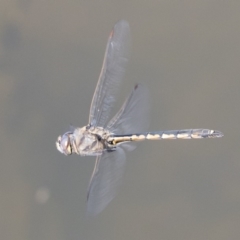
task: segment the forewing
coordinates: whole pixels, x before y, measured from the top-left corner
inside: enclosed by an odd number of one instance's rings
[[[141,84],[136,84],[130,95],[126,100],[122,107],[109,123],[107,129],[117,135],[128,134],[132,134],[144,132],[148,129],[150,116],[149,92],[147,88]]]
[[[124,151],[119,147],[115,151],[109,152],[105,152],[100,156],[97,157],[94,170],[91,178],[88,191],[87,204],[87,214],[91,216],[97,215],[99,213],[109,204],[116,195],[117,190],[121,183],[124,170],[125,162],[126,160]]]
[[[120,84],[124,76],[125,72],[126,65],[129,59],[130,37],[130,28],[128,22],[122,20],[117,22],[110,34],[107,45],[104,58],[103,64],[99,78],[92,101],[90,110],[89,123],[92,125],[100,126],[104,127],[109,119],[110,112],[115,101],[116,95]]]

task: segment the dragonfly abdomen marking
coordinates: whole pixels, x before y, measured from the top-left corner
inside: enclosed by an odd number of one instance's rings
[[[216,138],[224,136],[221,132],[213,130],[205,129],[186,129],[182,130],[176,130],[162,131],[150,132],[137,134],[119,135],[115,135],[111,136],[106,140],[113,145],[116,145],[125,142],[133,141],[154,140],[175,139],[195,139],[212,138]]]
[[[108,137],[107,142],[114,146],[121,143],[125,142],[136,141],[141,141],[146,140],[146,135],[144,134],[131,134],[127,135],[115,135]]]
[[[189,131],[188,133],[180,131],[163,131],[161,132],[151,132],[146,135],[146,139],[150,140],[154,140],[169,139],[189,139],[193,138],[191,133]]]
[[[222,137],[223,135],[221,132],[213,130],[205,129],[185,129],[183,130],[176,130],[164,131],[154,132],[150,132],[146,134],[146,139],[152,140],[167,139],[196,139],[211,138],[215,138]]]
[[[151,140],[169,139],[184,139],[199,138],[194,135],[193,134],[191,130],[172,130],[168,131],[154,132],[150,132],[146,135],[146,139]],[[202,137],[198,137],[201,138],[203,138]],[[199,134],[197,135],[199,136]]]

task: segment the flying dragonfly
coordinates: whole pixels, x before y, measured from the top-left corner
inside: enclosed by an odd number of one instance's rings
[[[96,160],[95,165],[89,185],[87,199],[87,213],[90,215],[96,215],[102,211],[111,201],[116,196],[117,190],[121,183],[126,159],[125,153],[132,150],[136,147],[135,143],[139,141],[148,140],[175,139],[190,139],[219,138],[224,135],[219,131],[206,129],[194,129],[174,130],[147,132],[149,113],[148,91],[143,85],[137,84],[116,115],[110,120],[111,111],[115,102],[120,85],[124,77],[126,65],[129,59],[130,35],[130,28],[128,23],[124,20],[120,20],[114,27],[110,34],[107,44],[103,64],[98,82],[93,97],[90,109],[89,120],[88,124],[81,128],[75,128],[58,137],[56,144],[57,149],[62,153],[66,155],[70,155],[74,153],[83,156],[96,156]]]

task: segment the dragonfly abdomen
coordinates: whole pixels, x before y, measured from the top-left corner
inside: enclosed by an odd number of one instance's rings
[[[116,135],[109,137],[108,141],[110,142],[114,145],[125,142],[134,141],[153,140],[174,139],[196,139],[211,138],[215,138],[222,137],[223,135],[220,131],[205,129],[186,129],[182,130],[173,130],[161,131],[142,133],[138,134],[120,135]]]
[[[154,132],[150,132],[146,134],[146,139],[150,140],[169,139],[193,139],[212,138],[216,138],[221,137],[224,135],[220,132],[215,130],[203,129],[185,129],[183,130],[174,130],[164,131]]]

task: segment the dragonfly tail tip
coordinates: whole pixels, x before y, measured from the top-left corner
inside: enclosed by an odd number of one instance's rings
[[[217,130],[213,130],[212,136],[215,138],[220,138],[224,136],[224,134],[222,132]]]

